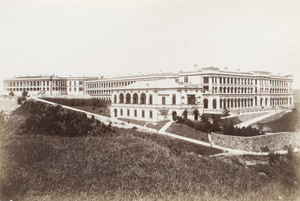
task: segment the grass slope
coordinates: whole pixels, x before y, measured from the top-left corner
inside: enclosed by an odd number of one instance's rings
[[[184,124],[175,123],[175,122],[165,131],[171,133],[172,133],[186,137],[203,141],[208,142],[209,142],[208,138],[208,134],[204,132],[197,130],[191,127]]]
[[[177,197],[181,200],[188,200],[193,196],[201,199],[208,195],[220,199],[238,199],[245,194],[255,198],[268,193],[269,198],[278,198],[270,193],[274,186],[270,186],[266,181],[261,179],[254,171],[234,163],[227,163],[217,158],[200,157],[188,152],[176,152],[168,147],[159,144],[149,138],[132,134],[120,134],[111,136],[95,137],[83,137],[69,138],[65,137],[36,135],[26,136],[11,136],[1,147],[2,158],[1,165],[1,195],[14,200],[29,200],[33,197],[47,196],[53,199],[68,195],[70,199],[85,194],[82,198],[89,199],[89,195],[96,195],[108,198],[117,198],[136,199],[142,197],[166,199]],[[290,196],[282,191],[279,185],[276,190],[280,196]]]
[[[101,200],[132,200],[136,199],[149,200],[275,200],[279,199],[288,200],[295,200],[299,195],[299,189],[291,185],[287,185],[276,178],[270,178],[261,177],[253,168],[247,168],[240,163],[233,160],[223,160],[222,158],[199,156],[199,154],[203,155],[219,153],[218,150],[207,148],[158,135],[141,133],[133,130],[116,129],[115,133],[109,132],[95,136],[75,137],[68,137],[24,133],[14,134],[19,130],[18,128],[31,114],[18,111],[10,119],[5,128],[1,127],[0,144],[0,200]]]

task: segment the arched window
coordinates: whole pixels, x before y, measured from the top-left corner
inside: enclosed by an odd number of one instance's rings
[[[177,112],[175,111],[172,112],[172,117],[173,121],[176,121],[177,116]]]
[[[133,104],[138,104],[138,94],[136,93],[134,93],[133,98]]]
[[[146,104],[146,95],[147,94],[143,93],[142,92],[140,100],[140,104]]]
[[[126,104],[130,104],[131,102],[131,96],[128,92],[126,95]]]
[[[213,109],[216,109],[217,105],[217,103],[216,99],[213,99]]]
[[[119,103],[124,103],[124,94],[122,92],[119,96]]]
[[[202,104],[204,104],[204,108],[207,109],[208,107],[208,100],[206,99],[204,99],[204,103]]]

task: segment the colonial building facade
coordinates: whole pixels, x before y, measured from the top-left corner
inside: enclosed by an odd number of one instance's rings
[[[27,91],[29,95],[37,96],[38,95],[54,96],[65,95],[85,95],[84,91],[84,82],[93,79],[97,79],[97,77],[59,77],[55,75],[41,75],[39,76],[23,76],[11,78],[7,78],[3,80],[4,84],[4,91],[10,93],[8,92],[12,92],[17,95],[21,96],[23,91]]]
[[[246,72],[222,70],[212,67],[208,67],[197,71],[181,73],[179,75],[179,83],[191,84],[203,87],[203,109],[210,112],[219,111],[225,108],[232,110],[236,110],[256,108],[272,108],[277,106],[286,107],[293,107],[293,93],[292,84],[293,80],[292,75],[287,75],[283,76],[279,75],[273,75],[269,72],[260,71]]]
[[[173,119],[177,116],[185,115],[185,117],[197,120],[199,115],[198,108],[202,108],[201,104],[202,97],[201,86],[184,85],[177,83],[175,79],[166,79],[164,80],[137,82],[125,87],[114,88],[112,91],[112,95],[111,116],[118,118],[122,118],[135,119],[147,121],[154,121],[154,122]]]
[[[278,108],[292,108],[293,104],[292,75],[281,76],[262,71],[248,72],[221,70],[218,68],[210,67],[195,71],[179,73],[177,78],[158,81],[153,81],[137,82],[126,87],[116,88],[112,88],[112,95],[111,116],[149,121],[173,120],[175,115],[182,116],[192,119],[197,120],[199,114],[206,113],[222,113],[226,110],[237,113],[247,111],[268,110]]]
[[[107,100],[111,100],[112,90],[116,88],[123,87],[125,87],[134,83],[138,81],[142,81],[161,80],[171,78],[176,78],[178,74],[170,73],[161,74],[163,73],[159,74],[138,75],[137,75],[122,77],[107,78],[103,78],[96,80],[86,81],[85,84],[86,94],[93,98],[95,98]]]
[[[225,109],[231,112],[240,112],[258,110],[268,110],[280,107],[283,108],[289,108],[293,107],[293,90],[292,86],[293,78],[291,75],[276,75],[263,71],[255,71],[247,72],[223,70],[213,67],[208,67],[197,70],[175,74],[169,73],[152,74],[110,78],[86,77],[59,77],[54,75],[48,76],[26,76],[4,79],[4,89],[6,93],[13,92],[17,95],[21,95],[23,91],[27,91],[30,95],[63,96],[84,96],[88,98],[94,98],[112,100],[111,111],[111,116],[118,117],[140,119],[151,121],[171,120],[175,115],[184,116],[193,119],[198,119],[198,114],[207,113],[222,113]]]

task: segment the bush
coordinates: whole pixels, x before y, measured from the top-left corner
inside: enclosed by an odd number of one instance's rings
[[[176,117],[176,121],[177,123],[184,124],[191,127],[204,132],[208,132],[219,131],[220,129],[219,123],[220,121],[220,117],[213,117],[213,123],[210,123],[209,120],[209,116],[207,115],[202,115],[201,117],[201,121],[194,121],[187,119],[185,119],[179,116]]]
[[[25,133],[37,134],[56,135],[72,137],[79,136],[87,136],[91,132],[99,127],[103,128],[106,131],[104,132],[112,130],[110,128],[111,124],[109,125],[109,129],[103,124],[92,116],[90,120],[85,113],[76,112],[62,109],[62,107],[58,105],[58,106],[47,105],[39,102],[27,101],[19,109],[27,112],[26,113],[30,114],[26,121],[21,125],[21,129],[27,132]]]
[[[223,129],[223,133],[226,135],[239,136],[243,136],[245,137],[256,136],[263,134],[259,132],[256,128],[252,128],[251,126],[239,128],[234,127],[232,123],[228,124],[230,125],[225,125]]]
[[[22,97],[25,97],[23,98],[27,97],[28,93],[27,91],[23,91],[22,93]]]

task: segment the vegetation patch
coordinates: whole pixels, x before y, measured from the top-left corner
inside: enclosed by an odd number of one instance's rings
[[[300,130],[300,114],[298,113],[296,108],[295,107],[292,111],[285,114],[280,118],[276,120],[270,122],[264,123],[258,123],[259,127],[261,128],[265,126],[268,126],[266,127],[270,128],[271,132],[295,132],[299,130]]]
[[[35,114],[40,110],[40,119],[47,113],[55,113],[63,116],[67,114],[62,109],[47,105],[43,108],[32,103],[32,109],[26,108],[26,102],[25,106],[20,107],[0,129],[0,200],[7,200],[135,200],[139,199],[152,200],[238,200],[242,198],[246,200],[295,200],[300,195],[299,187],[295,185],[287,185],[281,178],[268,176],[267,179],[260,176],[254,168],[247,168],[236,160],[229,161],[216,157],[205,157],[221,151],[169,138],[161,135],[141,133],[133,129],[120,129],[114,128],[115,132],[108,132],[97,135],[85,135],[77,137],[68,137],[50,134],[46,130],[42,133],[35,132],[35,128],[16,133],[32,116],[38,118]],[[96,130],[97,125],[93,125]]]
[[[214,115],[208,114],[204,114],[202,115],[201,116],[201,121],[193,121],[186,118],[183,118],[179,116],[176,117],[176,122],[180,124],[184,124],[191,127],[196,129],[197,130],[204,132],[220,131],[221,128],[220,127],[221,115]]]
[[[206,142],[209,142],[208,138],[208,134],[205,132],[204,132],[197,130],[196,129],[186,125],[184,124],[174,123],[165,131],[171,133],[172,133],[186,137],[194,139],[199,140]]]
[[[93,98],[83,99],[85,98],[57,98],[45,97],[40,98],[42,99],[59,104],[60,104],[68,106],[89,106],[102,107],[106,107],[112,103],[108,100],[105,100]]]
[[[56,135],[72,137],[80,136],[95,135],[100,135],[107,132],[114,132],[111,127],[111,124],[107,126],[98,120],[96,120],[94,116],[89,119],[85,113],[77,112],[64,109],[60,105],[55,106],[34,101],[27,101],[13,113],[18,114],[25,114],[26,118],[25,122],[20,125],[18,132],[20,134],[37,134]]]
[[[109,108],[105,107],[89,106],[71,106],[74,108],[82,110],[88,112],[101,115],[104,116],[110,117],[110,112]]]

